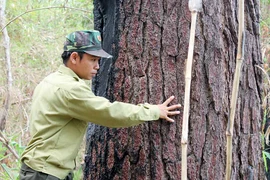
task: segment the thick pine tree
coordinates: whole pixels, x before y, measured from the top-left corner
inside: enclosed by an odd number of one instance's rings
[[[93,89],[96,95],[103,96],[112,101],[119,101],[137,104],[146,102],[155,104],[161,103],[171,95],[175,95],[179,103],[183,104],[184,100],[185,72],[185,62],[187,57],[191,18],[187,0],[178,0],[127,0],[123,1],[117,0],[94,0],[95,29],[102,31],[103,47],[113,55],[112,59],[101,61],[100,72],[93,82]],[[238,17],[237,11],[238,1],[220,0],[203,1],[203,10],[199,15],[197,21],[191,88],[188,157],[188,178],[192,180],[198,179],[213,180],[225,178],[226,160],[226,131],[229,114],[233,78],[235,70],[237,49]],[[86,154],[84,175],[84,179],[137,179],[173,179],[177,180],[181,179],[181,147],[182,115],[174,117],[177,122],[154,121],[130,128],[112,129],[90,124],[87,134]],[[245,0],[245,33],[246,37],[244,62],[243,63],[235,121],[233,143],[232,179],[263,179],[264,175],[261,159],[261,144],[260,135],[262,119],[261,101],[262,81],[262,72],[255,66],[261,64],[259,33],[259,0]]]

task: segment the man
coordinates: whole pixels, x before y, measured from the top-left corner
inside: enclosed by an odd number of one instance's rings
[[[99,67],[99,61],[101,57],[106,58],[112,57],[101,48],[101,39],[99,31],[91,31],[77,31],[68,35],[64,46],[64,51],[62,55],[63,63],[56,72],[49,75],[37,86],[34,92],[32,106],[30,115],[31,127],[31,135],[32,137],[21,158],[22,164],[20,175],[20,180],[51,180],[64,179],[68,180],[73,179],[72,169],[76,166],[74,162],[87,127],[87,123],[91,122],[99,125],[116,128],[121,127],[128,127],[137,125],[147,121],[157,120],[161,118],[171,122],[175,121],[168,116],[179,114],[179,111],[175,110],[181,106],[179,104],[168,106],[174,98],[173,96],[168,99],[162,104],[156,105],[144,104],[136,105],[119,102],[109,102],[106,98],[95,96],[88,85],[84,80],[90,80],[97,74]]]

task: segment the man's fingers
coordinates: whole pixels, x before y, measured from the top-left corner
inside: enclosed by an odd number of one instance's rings
[[[170,97],[162,104],[158,105],[162,113],[161,112],[160,118],[166,119],[165,120],[170,122],[174,122],[174,120],[167,116],[171,116],[180,114],[180,111],[176,111],[176,109],[181,107],[181,105],[180,104],[176,104],[174,105],[168,106],[173,100],[176,97],[172,96]]]
[[[174,122],[174,120],[168,117],[167,116],[166,121],[173,122]]]
[[[172,111],[168,112],[168,114],[169,116],[176,115],[180,114],[180,111]]]
[[[181,107],[181,105],[179,104],[175,104],[177,105],[174,105],[167,107],[167,110],[173,110]]]
[[[165,120],[170,122],[174,122],[175,121],[171,118],[167,116],[171,116],[180,114],[180,111],[169,111],[168,110],[167,115],[165,119]]]
[[[168,106],[168,105],[174,98],[174,96],[172,96],[166,100],[163,104],[163,105]]]

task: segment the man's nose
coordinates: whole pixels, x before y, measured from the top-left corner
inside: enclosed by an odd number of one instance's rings
[[[95,67],[95,69],[97,69],[98,71],[99,67],[99,63],[97,63]]]

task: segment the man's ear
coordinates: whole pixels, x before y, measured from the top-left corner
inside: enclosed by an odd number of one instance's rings
[[[76,64],[77,60],[77,59],[79,56],[77,52],[72,52],[70,56],[70,59],[72,64]]]

